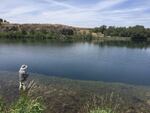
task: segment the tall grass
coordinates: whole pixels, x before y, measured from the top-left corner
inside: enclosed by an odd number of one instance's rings
[[[108,108],[106,109],[96,108],[98,109],[91,110],[90,113],[116,113],[112,111],[113,110]]]
[[[16,101],[18,102],[14,103],[10,109],[10,113],[43,113],[44,111],[44,107],[42,103],[41,103],[39,98],[35,99],[34,100],[29,98],[30,97],[21,97]]]
[[[30,91],[34,89],[35,87],[35,85],[33,81],[31,81],[28,86],[26,90],[25,91],[23,90],[20,91],[20,95],[19,95],[18,99],[9,106],[6,107],[5,103],[1,97],[0,100],[0,113],[44,113],[45,107],[43,103],[41,98],[39,97],[38,97],[34,99],[29,96]]]
[[[88,101],[85,107],[87,109],[88,113],[119,113],[120,111],[120,109],[124,102],[120,96],[119,95],[112,92],[112,93],[105,95],[101,96],[97,95],[93,95],[91,99],[91,100]]]
[[[35,89],[36,85],[34,81],[30,81],[25,90],[20,90],[20,96],[18,100],[12,105],[10,109],[10,113],[44,113],[44,109],[45,109],[44,105],[41,100],[42,100],[42,99],[38,97],[35,99],[31,99],[31,97],[29,95],[31,91]]]

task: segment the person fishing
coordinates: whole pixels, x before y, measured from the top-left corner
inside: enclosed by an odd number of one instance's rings
[[[25,65],[22,65],[19,71],[19,90],[25,90],[26,88],[26,82],[29,75],[27,70],[28,68],[28,66],[24,64]]]

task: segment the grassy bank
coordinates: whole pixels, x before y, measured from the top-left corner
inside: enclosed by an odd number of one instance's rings
[[[149,87],[141,86],[136,86],[117,83],[109,83],[90,81],[83,81],[67,79],[53,77],[43,76],[44,75],[31,74],[30,80],[34,79],[36,84],[34,88],[30,91],[29,96],[29,98],[34,100],[34,99],[41,96],[45,106],[45,113],[97,113],[98,110],[104,111],[108,111],[108,112],[109,113],[109,110],[113,111],[115,113],[132,113],[132,111],[134,111],[133,113],[149,113],[150,111],[150,89]],[[3,99],[6,103],[7,106],[9,106],[18,99],[19,94],[18,90],[17,73],[0,72],[0,94]]]

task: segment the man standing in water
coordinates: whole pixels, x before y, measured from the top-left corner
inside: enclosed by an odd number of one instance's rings
[[[26,88],[26,82],[29,75],[27,71],[28,67],[27,65],[22,65],[19,71],[19,82],[20,86],[19,84],[19,90],[25,90]]]

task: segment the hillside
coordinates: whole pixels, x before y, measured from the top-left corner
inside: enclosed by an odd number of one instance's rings
[[[145,28],[144,26],[140,25],[133,26],[127,27],[123,27],[107,26],[103,25],[99,27],[93,28],[82,28],[64,25],[58,24],[19,24],[9,23],[8,21],[1,19],[0,20],[0,38],[9,39],[25,39],[44,40],[59,40],[82,41],[89,41],[98,42],[118,41],[127,42],[131,41],[138,42],[146,42],[150,41],[150,28]]]
[[[17,39],[28,39],[26,38],[35,39],[52,39],[57,40],[55,39],[64,40],[91,40],[99,38],[105,36],[101,33],[94,33],[91,28],[81,28],[64,25],[58,24],[16,24],[7,22],[6,20],[0,19],[0,38]]]

